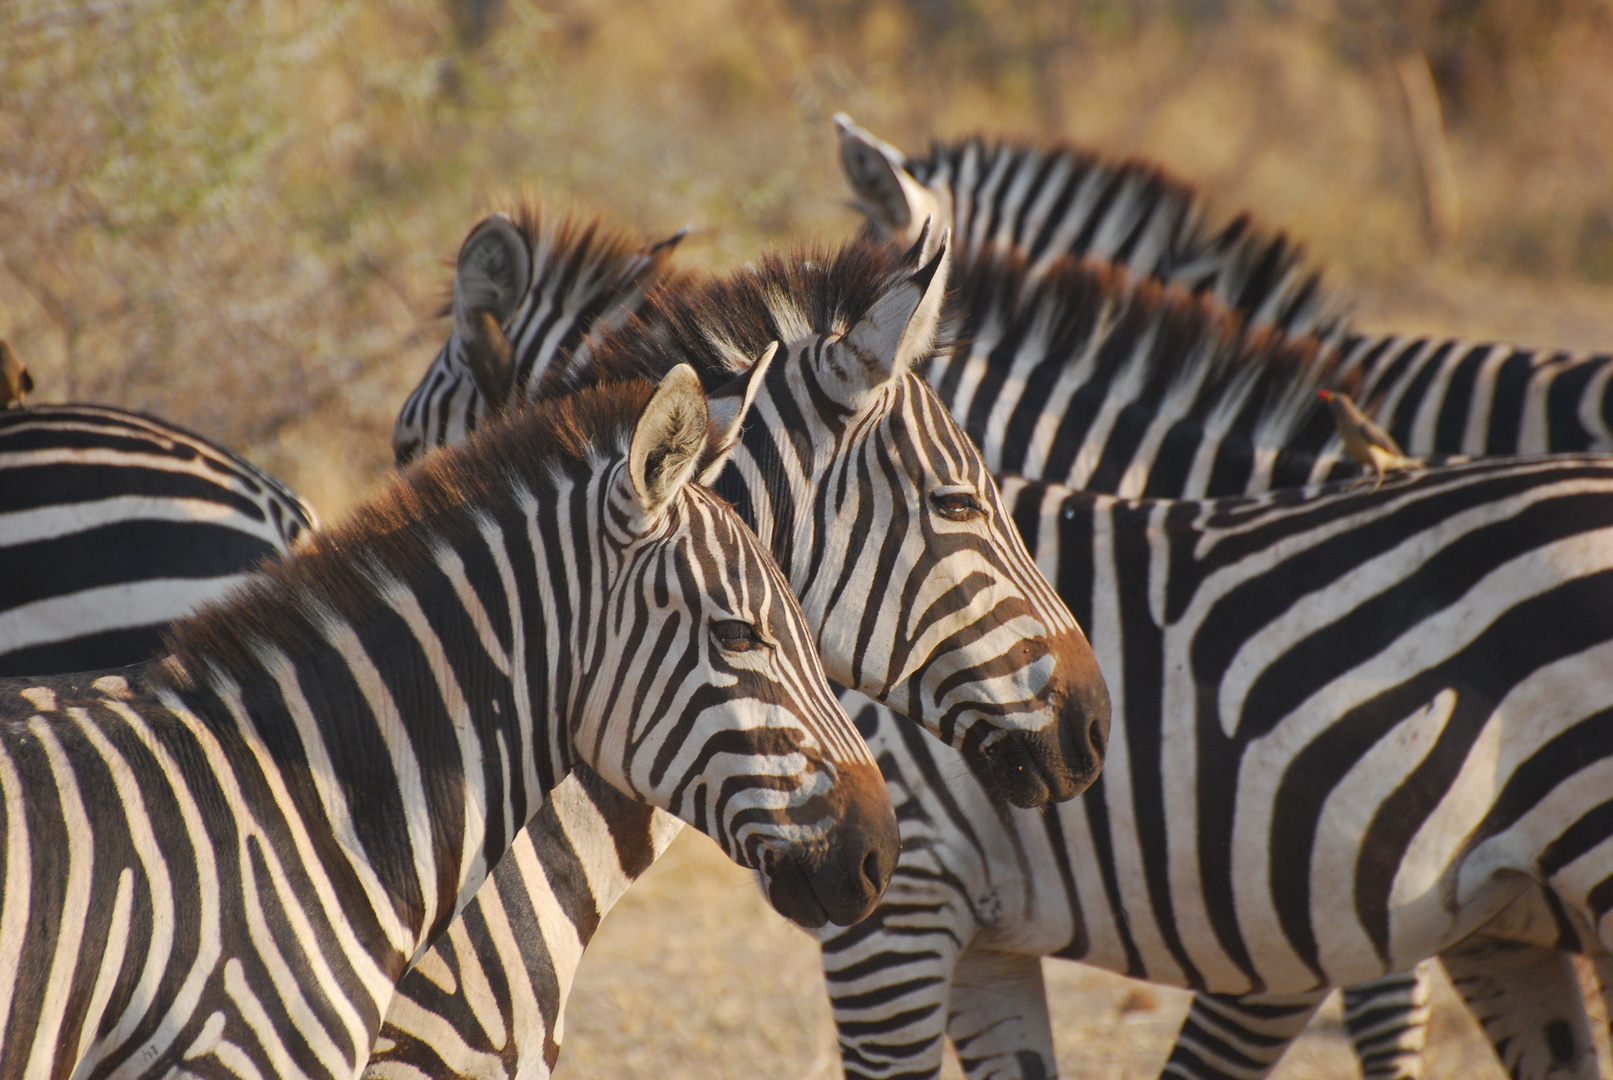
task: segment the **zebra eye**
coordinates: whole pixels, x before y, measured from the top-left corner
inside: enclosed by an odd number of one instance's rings
[[[733,652],[745,652],[769,646],[754,624],[741,620],[714,620],[711,624],[711,632],[718,645],[725,650]]]
[[[976,497],[972,494],[965,492],[947,492],[932,495],[931,500],[936,512],[946,519],[956,522],[964,522],[984,516],[984,509]]]

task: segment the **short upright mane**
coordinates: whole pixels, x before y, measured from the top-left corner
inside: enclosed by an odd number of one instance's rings
[[[450,544],[477,529],[477,518],[515,512],[521,487],[543,486],[548,477],[596,471],[602,458],[625,456],[638,419],[655,388],[637,380],[589,390],[496,419],[465,442],[429,456],[333,528],[317,534],[294,558],[264,566],[254,578],[224,599],[173,625],[165,645],[192,676],[209,667],[228,671],[250,669],[254,652],[266,646],[293,655],[326,612],[342,617],[355,615],[375,598],[378,579],[413,576],[431,563],[433,552],[445,538]]]
[[[635,378],[658,379],[678,363],[689,362],[709,389],[748,368],[772,342],[788,343],[815,334],[842,333],[852,328],[896,280],[916,270],[916,251],[904,252],[885,244],[854,240],[833,251],[819,246],[798,247],[786,253],[767,253],[759,261],[723,277],[680,276],[659,286],[623,329],[605,336],[583,363],[568,357],[556,361],[536,395],[538,399],[556,396],[578,386]]]

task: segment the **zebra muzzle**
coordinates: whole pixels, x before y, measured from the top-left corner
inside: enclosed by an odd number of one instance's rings
[[[778,912],[804,928],[818,928],[829,922],[844,926],[857,923],[870,914],[882,896],[894,870],[900,850],[900,836],[887,789],[876,767],[860,763],[840,763],[838,783],[847,790],[845,809],[822,842],[800,852],[775,849],[764,873],[765,894]]]
[[[1110,722],[1110,701],[1107,688],[1085,637],[1077,633],[1057,642],[1053,651],[1058,663],[1047,696],[1050,722],[1035,730],[997,731],[994,738],[983,739],[972,752],[966,745],[965,754],[975,772],[1012,804],[1023,809],[1068,800],[1082,794],[1098,777],[1107,748]]]

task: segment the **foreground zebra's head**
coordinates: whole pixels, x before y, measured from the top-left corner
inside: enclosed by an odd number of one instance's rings
[[[403,407],[394,426],[393,449],[400,468],[428,450],[455,442],[535,386],[558,354],[581,347],[590,333],[619,324],[640,302],[646,290],[666,274],[668,259],[685,231],[654,244],[642,244],[621,233],[603,229],[598,219],[585,222],[571,215],[546,222],[534,207],[524,206],[513,216],[494,214],[471,231],[458,254],[450,313],[454,321],[450,336]]]
[[[770,900],[787,916],[806,925],[857,921],[879,898],[897,855],[896,823],[877,768],[829,688],[798,605],[769,554],[726,504],[690,480],[728,436],[710,425],[700,381],[683,367],[656,388],[643,382],[592,390],[513,415],[460,447],[433,455],[352,522],[316,536],[307,555],[273,569],[241,598],[179,631],[178,660],[184,671],[207,671],[210,658],[248,652],[231,670],[279,652],[297,657],[305,639],[331,638],[338,623],[375,647],[369,658],[392,695],[375,710],[378,721],[440,750],[475,733],[475,782],[488,785],[491,822],[483,867],[492,866],[542,796],[577,764],[587,764],[626,794],[668,810],[712,836],[735,861],[762,873]],[[435,717],[453,718],[458,735],[422,736]],[[427,772],[453,764],[421,761]]]
[[[771,256],[729,278],[658,291],[628,324],[597,342],[591,358],[554,367],[538,398],[588,382],[660,375],[682,361],[692,363],[717,402],[754,394],[755,406],[726,470],[705,472],[772,549],[799,597],[831,678],[887,702],[960,750],[997,791],[1019,806],[1071,798],[1096,778],[1107,737],[1108,694],[1084,635],[1028,557],[977,450],[914,369],[934,344],[946,279],[947,249],[920,266],[923,238],[905,255],[880,244],[853,243],[840,251]],[[752,364],[776,342],[783,343],[765,372]]]

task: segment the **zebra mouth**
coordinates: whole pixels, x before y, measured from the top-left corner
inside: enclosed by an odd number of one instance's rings
[[[1032,808],[1072,798],[1088,785],[1079,785],[1054,739],[1046,731],[1034,733],[1002,732],[975,753],[966,755],[974,771],[1013,805],[1022,808]]]
[[[811,886],[808,875],[797,861],[787,860],[775,864],[765,876],[767,887],[765,891],[770,903],[780,914],[796,924],[808,929],[820,928],[829,921],[829,914]]]
[[[885,788],[874,769],[860,764],[843,766],[844,776],[878,779],[878,788],[863,782],[821,844],[764,855],[762,876],[766,897],[781,914],[805,928],[816,929],[830,922],[845,927],[866,918],[878,903],[894,871],[901,847],[898,825]]]

